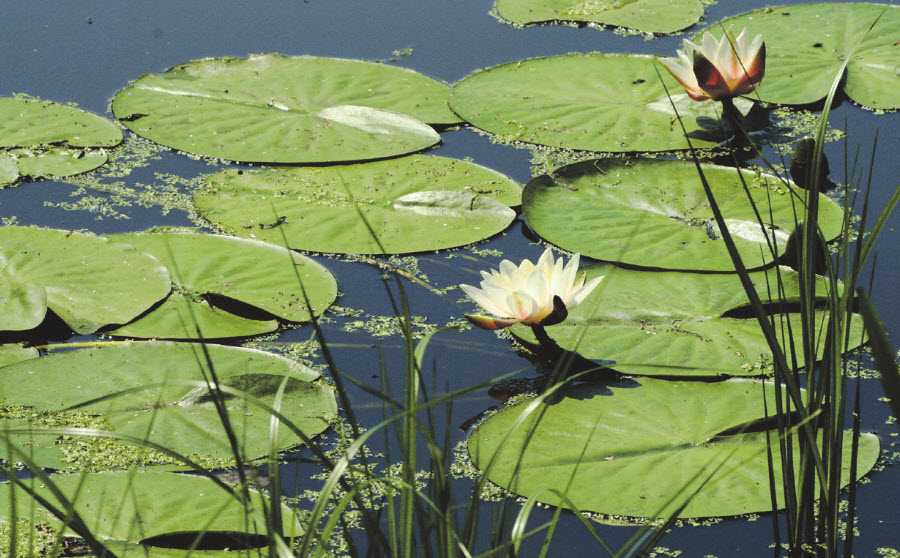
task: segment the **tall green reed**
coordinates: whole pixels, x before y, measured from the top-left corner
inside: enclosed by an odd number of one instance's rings
[[[773,512],[781,508],[775,497],[774,483],[783,487],[786,528],[784,546],[790,556],[814,555],[830,557],[851,556],[855,516],[855,463],[860,430],[859,383],[851,396],[848,386],[848,354],[851,321],[862,319],[875,350],[876,360],[889,395],[896,402],[900,388],[895,357],[873,306],[857,283],[873,251],[877,238],[900,198],[900,187],[895,192],[866,234],[871,176],[878,141],[873,145],[868,182],[863,183],[857,170],[858,157],[845,172],[843,232],[832,246],[834,258],[825,251],[826,242],[818,225],[818,199],[825,183],[823,151],[830,111],[846,65],[851,58],[848,54],[828,94],[816,130],[810,164],[796,181],[808,187],[792,191],[796,225],[787,246],[779,247],[776,236],[767,230],[765,216],[760,213],[741,174],[737,172],[767,243],[760,249],[770,251],[774,259],[787,248],[789,262],[800,274],[801,345],[797,346],[786,313],[790,310],[783,296],[783,280],[777,267],[770,270],[766,296],[783,302],[767,307],[754,286],[700,165],[700,156],[693,146],[689,148],[716,222],[772,354],[776,396],[777,439],[770,440],[769,457],[780,461],[782,478],[771,476]],[[723,103],[723,116],[742,139],[773,172],[778,172],[741,126],[740,117],[728,98]],[[841,524],[842,469],[850,462],[849,511]],[[865,192],[857,231],[853,226],[852,211],[859,191]],[[777,517],[774,521],[775,555],[781,555],[782,540]],[[847,404],[852,404],[855,419],[847,431]],[[817,274],[825,276],[825,288],[822,292]],[[862,318],[854,312],[858,304],[863,310]],[[781,337],[777,332],[779,321],[783,325]],[[787,177],[778,178],[787,185]]]

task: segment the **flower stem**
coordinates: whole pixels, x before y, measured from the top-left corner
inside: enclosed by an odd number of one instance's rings
[[[744,117],[734,104],[732,98],[723,98],[721,102],[723,110],[723,115],[728,123],[732,127],[732,132],[736,138],[740,137],[753,149],[754,153],[757,157],[763,157],[762,153],[743,126]]]
[[[565,352],[560,345],[547,334],[543,325],[531,325],[532,329],[539,344],[539,351],[543,358],[551,362],[556,360],[556,359]]]

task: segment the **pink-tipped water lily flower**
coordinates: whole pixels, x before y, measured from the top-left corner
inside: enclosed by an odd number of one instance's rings
[[[736,38],[729,29],[721,40],[716,40],[710,32],[705,33],[700,46],[690,41],[684,39],[684,49],[677,51],[678,57],[660,60],[666,69],[684,86],[689,96],[696,101],[731,99],[736,96],[748,94],[756,88],[763,78],[765,69],[765,45],[760,34],[750,40],[745,28]]]
[[[469,297],[493,316],[466,315],[467,319],[476,326],[486,329],[496,330],[520,323],[536,326],[552,325],[565,319],[568,310],[583,302],[604,277],[598,277],[585,284],[585,272],[576,280],[580,256],[576,253],[564,267],[562,258],[555,260],[551,251],[547,248],[536,264],[526,259],[518,266],[507,260],[500,262],[499,270],[481,271],[483,279],[479,288],[464,284],[459,286]]]

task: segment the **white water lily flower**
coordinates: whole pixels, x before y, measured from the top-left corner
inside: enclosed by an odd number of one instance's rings
[[[564,268],[562,258],[555,260],[551,251],[547,248],[536,264],[526,259],[518,266],[507,260],[501,261],[499,270],[481,271],[483,279],[479,288],[464,284],[459,286],[469,297],[489,312],[493,316],[465,315],[470,322],[481,328],[494,330],[504,328],[520,322],[531,325],[551,325],[564,320],[568,310],[582,303],[604,277],[598,277],[585,284],[585,273],[576,281],[580,255],[575,254]]]
[[[698,101],[727,99],[749,93],[757,87],[763,78],[765,69],[765,45],[760,34],[750,40],[745,28],[736,38],[729,29],[720,41],[707,31],[699,45],[684,39],[684,49],[677,51],[678,57],[659,60],[663,65],[684,87],[691,98]]]

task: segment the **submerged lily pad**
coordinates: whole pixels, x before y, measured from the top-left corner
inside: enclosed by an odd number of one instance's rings
[[[194,195],[194,204],[202,216],[232,234],[281,243],[285,237],[290,248],[320,252],[365,254],[406,253],[455,247],[482,240],[504,230],[514,220],[515,212],[506,205],[519,205],[521,187],[506,176],[472,163],[440,157],[412,156],[399,159],[332,167],[271,168],[249,171],[225,169],[207,177],[207,187]],[[371,237],[374,230],[378,243]]]
[[[179,311],[179,304],[176,300],[111,333],[117,335],[145,337],[196,338],[195,320],[204,339],[254,335],[274,330],[279,326],[272,319],[250,319],[232,314],[214,297],[221,297],[247,304],[272,316],[291,322],[309,322],[310,314],[304,301],[303,288],[312,305],[314,315],[320,315],[337,297],[337,283],[330,272],[312,259],[275,245],[253,240],[215,235],[184,233],[134,233],[110,235],[112,240],[130,245],[159,259],[170,271],[177,286],[176,291],[197,304],[193,306],[194,317]]]
[[[529,181],[523,193],[523,212],[529,223],[542,238],[567,250],[602,260],[653,268],[684,270],[734,271],[733,265],[715,221],[693,162],[650,159],[611,159],[585,161],[565,166]],[[766,246],[766,240],[743,188],[738,170],[704,164],[703,169],[744,262],[749,269],[771,263],[774,258]],[[795,211],[802,207],[802,198],[804,191],[787,187],[774,177],[741,171],[763,218],[769,220],[767,235],[777,241],[777,254],[783,254],[790,232],[795,228]],[[841,207],[821,194],[819,225],[828,241],[840,234],[843,215]]]
[[[166,535],[184,535],[182,542],[187,549],[202,531],[210,538],[231,536],[232,541],[252,536],[264,541],[269,519],[264,511],[270,507],[266,496],[255,490],[249,490],[250,502],[244,503],[205,477],[162,472],[141,471],[78,475],[52,475],[51,480],[68,502],[75,502],[74,509],[97,539],[105,543],[126,543],[150,542]],[[15,490],[16,508],[13,508],[8,483],[4,483],[0,496],[0,522],[10,522],[10,510],[37,510],[40,521],[57,530],[73,534],[22,490]],[[303,534],[303,528],[290,508],[282,505],[282,528],[287,538]],[[33,489],[53,505],[64,510],[66,506],[51,489],[35,479]]]
[[[60,177],[87,172],[105,163],[107,159],[104,149],[118,145],[123,139],[121,131],[114,123],[94,114],[75,108],[43,100],[22,98],[0,98],[0,186],[11,184],[23,178]]]
[[[674,114],[664,83],[683,118],[685,127],[694,147],[712,147],[732,135],[719,119],[717,103],[700,103],[689,101],[682,86],[663,70],[655,57],[642,55],[589,53],[566,55],[518,61],[479,71],[461,80],[454,88],[450,101],[451,107],[470,124],[506,139],[569,149],[609,152],[661,151],[687,149],[687,142]],[[736,106],[747,114],[753,103],[744,100]]]
[[[766,453],[767,434],[777,441],[777,430],[756,429],[752,432],[735,432],[736,427],[765,417],[763,390],[760,381],[734,380],[723,382],[675,382],[643,378],[625,379],[608,384],[584,384],[569,388],[525,417],[528,401],[501,410],[476,428],[467,444],[474,463],[495,483],[517,494],[536,497],[541,502],[567,507],[555,490],[569,498],[574,510],[635,517],[666,516],[682,503],[681,497],[697,492],[679,516],[683,518],[725,516],[771,511],[769,472]],[[865,475],[874,465],[879,455],[879,439],[871,434],[861,434],[857,476]],[[848,430],[844,438],[843,483],[849,483],[851,434]],[[777,444],[773,444],[775,479],[782,479]],[[775,409],[774,387],[769,383],[765,391],[769,409]],[[779,505],[784,506],[780,483],[776,483]]]
[[[90,333],[108,324],[127,323],[167,296],[171,289],[171,280],[167,270],[158,260],[127,245],[115,243],[103,238],[70,231],[13,226],[0,227],[0,331],[22,331],[36,327],[44,320],[48,307],[78,333]]]
[[[720,36],[722,29],[732,28],[737,31],[746,28],[751,35],[762,34],[766,45],[766,67],[765,78],[753,94],[768,102],[787,104],[804,104],[824,100],[846,56],[852,56],[846,70],[845,93],[856,102],[867,107],[885,109],[900,109],[900,58],[896,42],[900,36],[900,7],[881,4],[857,3],[819,3],[766,8],[723,20],[712,27],[711,32]]]
[[[704,3],[699,0],[496,0],[496,11],[500,17],[513,23],[526,24],[559,21],[588,22],[628,28],[640,31],[654,33],[672,33],[689,27],[700,20],[704,12]]]
[[[318,382],[319,373],[285,358],[261,351],[227,346],[161,342],[140,342],[55,354],[6,366],[0,376],[0,402],[6,405],[30,406],[37,410],[62,411],[79,404],[95,401],[79,410],[102,414],[116,433],[148,440],[185,455],[195,454],[225,459],[233,455],[219,415],[204,381],[210,374],[208,358],[221,385],[245,392],[271,406],[281,382],[287,381],[280,411],[310,438],[325,430],[336,413],[335,392]],[[225,406],[244,459],[248,461],[268,454],[270,414],[240,397],[225,395]],[[60,449],[53,445],[34,448],[28,436],[18,436],[20,445],[35,453],[37,464],[58,463]],[[302,445],[302,439],[282,425],[276,447],[284,449]],[[124,391],[128,392],[98,401],[93,400]],[[40,428],[35,427],[34,436],[41,436]]]
[[[164,145],[187,152],[237,161],[280,163],[315,163],[375,159],[415,152],[440,142],[440,137],[428,124],[454,124],[460,121],[446,106],[447,85],[411,70],[370,62],[307,56],[291,57],[269,54],[238,58],[203,59],[178,65],[161,74],[146,74],[116,95],[111,106],[116,116],[135,133]]]

